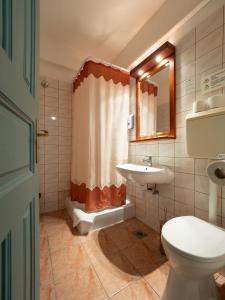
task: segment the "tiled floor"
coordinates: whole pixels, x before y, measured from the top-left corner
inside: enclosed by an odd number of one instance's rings
[[[42,215],[40,219],[40,272],[41,276],[40,283],[40,300],[102,300],[106,299],[119,300],[153,300],[160,299],[165,285],[169,270],[169,266],[165,256],[161,255],[159,251],[159,243],[160,239],[159,234],[152,230],[147,226],[138,220],[134,218],[113,226],[95,231],[86,236],[81,236],[76,230],[72,229],[71,221],[65,211],[59,211],[59,212]],[[225,299],[225,279],[217,274],[216,279],[219,291],[221,295],[221,299]],[[133,235],[133,231],[141,229],[148,235],[141,239]]]

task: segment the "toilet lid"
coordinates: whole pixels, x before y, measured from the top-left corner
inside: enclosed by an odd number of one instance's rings
[[[185,255],[191,256],[193,259],[204,260],[217,260],[225,258],[225,231],[222,229],[207,222],[192,216],[184,216],[182,217],[178,217],[170,220],[163,226],[162,231],[162,236],[164,240],[176,250],[181,252]]]

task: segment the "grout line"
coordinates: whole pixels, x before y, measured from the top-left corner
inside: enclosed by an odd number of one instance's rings
[[[46,238],[48,247],[47,252],[47,256],[49,256],[51,268],[51,282],[47,282],[49,283],[45,286],[47,287],[49,285],[53,285],[53,287],[55,298],[54,296],[55,300],[57,300],[57,298],[55,286],[55,282],[53,272],[52,257],[50,249],[48,234],[46,231],[45,238]],[[40,281],[41,283],[41,279],[40,277]]]
[[[59,139],[59,128],[60,122],[59,124],[60,120],[60,114],[59,99],[59,79],[58,82],[58,186],[57,190],[58,202],[57,200],[58,209],[60,208],[59,201],[59,193],[60,195],[59,190],[59,147],[60,149],[59,144],[60,144]]]
[[[83,249],[87,255],[90,261],[90,263],[100,283],[100,284],[105,292],[105,293],[107,297],[108,300],[109,298],[109,296],[99,276],[97,271],[94,266],[93,262],[89,254],[83,244],[84,242],[83,243],[81,238],[80,242],[82,246]]]
[[[161,296],[156,290],[147,280],[144,276],[142,277],[143,279],[146,283],[156,294],[157,295],[159,296],[159,299],[161,299]]]

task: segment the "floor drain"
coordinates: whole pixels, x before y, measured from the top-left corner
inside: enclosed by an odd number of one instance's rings
[[[133,232],[134,236],[138,237],[137,238],[141,239],[147,236],[147,235],[144,231],[140,230],[135,231]]]

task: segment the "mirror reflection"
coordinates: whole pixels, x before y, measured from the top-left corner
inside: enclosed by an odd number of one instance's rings
[[[152,75],[147,75],[144,79],[139,80],[138,85],[139,100],[140,110],[140,136],[151,136],[162,133],[170,131],[170,95],[169,78],[169,74],[170,68],[168,64]]]

